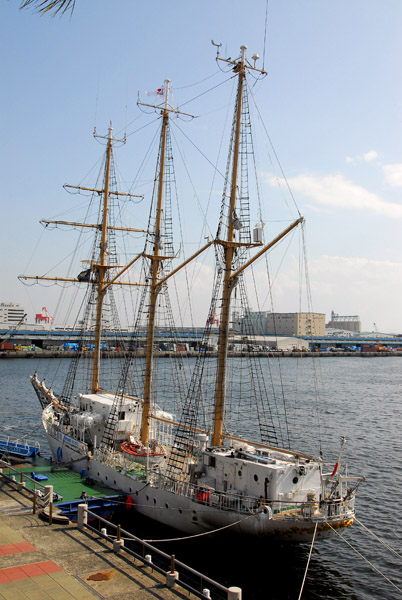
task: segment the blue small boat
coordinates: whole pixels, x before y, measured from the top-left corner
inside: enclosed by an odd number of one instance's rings
[[[6,436],[0,434],[0,456],[4,455],[21,458],[28,457],[34,457],[38,455],[40,451],[40,446],[38,442],[34,441],[34,442],[22,439],[15,439],[13,440]]]
[[[76,500],[69,502],[58,502],[54,505],[58,510],[58,516],[67,517],[71,522],[77,522],[78,505],[83,503],[87,504],[88,510],[104,518],[110,517],[111,515],[131,508],[131,504],[126,495],[113,495],[111,496],[98,497],[94,498],[88,497],[84,499]],[[89,522],[92,518],[88,518]]]

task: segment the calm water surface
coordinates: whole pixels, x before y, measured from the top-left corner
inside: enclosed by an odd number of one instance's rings
[[[350,475],[363,475],[367,478],[357,492],[357,518],[401,556],[396,556],[370,535],[357,523],[338,538],[317,543],[314,548],[302,598],[306,600],[331,599],[371,600],[389,600],[402,597],[401,593],[377,573],[357,552],[361,554],[400,588],[402,588],[402,531],[400,515],[402,500],[402,404],[401,400],[402,378],[402,357],[329,357],[317,359],[281,359],[283,379],[288,382],[292,408],[296,409],[290,428],[291,436],[300,451],[316,451],[319,446],[316,432],[317,408],[313,392],[316,371],[322,383],[320,406],[320,423],[321,445],[326,459],[335,461],[341,435],[346,436],[347,442],[344,453],[344,462],[348,462]],[[309,546],[280,546],[257,542],[228,543],[225,539],[202,538],[197,540],[160,544],[160,548],[223,583],[242,587],[244,600],[257,599],[281,600],[298,598],[309,552]],[[41,443],[42,454],[48,454],[47,444],[42,432],[40,407],[28,378],[37,367],[40,375],[48,365],[62,377],[68,366],[68,358],[61,362],[30,359],[0,359],[1,400],[0,407],[0,430],[16,437],[25,434]],[[171,534],[158,526],[134,518],[133,532],[148,539],[163,539]],[[298,389],[297,403],[292,390]]]

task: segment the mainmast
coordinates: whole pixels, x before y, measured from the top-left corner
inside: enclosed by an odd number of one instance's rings
[[[162,123],[160,140],[159,169],[157,184],[155,223],[153,234],[152,254],[143,254],[150,261],[149,302],[147,321],[147,340],[145,360],[145,373],[143,403],[142,417],[140,438],[143,445],[147,446],[149,439],[149,425],[151,413],[151,405],[152,385],[154,366],[154,344],[157,300],[164,283],[175,271],[161,278],[161,261],[172,260],[174,256],[165,256],[160,253],[163,248],[162,233],[162,219],[164,208],[164,189],[168,144],[168,134],[169,116],[171,112],[193,117],[187,113],[180,112],[172,107],[169,103],[169,88],[170,80],[165,79],[163,91],[164,97],[163,105],[156,106],[137,101],[139,105],[148,106],[161,111]]]
[[[165,80],[164,92],[165,96],[162,112],[161,147],[159,170],[156,213],[153,247],[153,255],[150,257],[151,265],[150,301],[148,318],[145,375],[143,406],[141,430],[141,440],[144,445],[148,445],[149,435],[149,423],[151,408],[151,398],[154,354],[154,341],[156,309],[157,296],[160,289],[158,281],[158,276],[160,268],[160,251],[163,247],[161,239],[161,230],[163,199],[163,188],[165,165],[166,141],[169,116],[168,99],[170,79]]]

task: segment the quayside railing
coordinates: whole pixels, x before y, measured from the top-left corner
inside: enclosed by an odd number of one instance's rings
[[[78,516],[77,527],[82,530],[87,529],[113,543],[114,553],[123,551],[134,559],[140,561],[165,577],[167,587],[172,588],[177,586],[202,599],[209,598],[213,600],[241,600],[242,592],[238,587],[226,587],[175,558],[175,555],[170,555],[123,529],[118,525],[114,524],[93,512],[89,510],[86,504],[79,504],[78,509]],[[89,517],[92,523],[87,523]]]
[[[6,479],[17,488],[19,492],[27,496],[32,502],[32,506],[33,514],[42,509],[48,506],[53,506],[53,486],[40,484],[37,480],[26,473],[13,467],[7,462],[1,459],[0,460],[0,476]],[[29,487],[27,487],[26,483],[29,483]]]

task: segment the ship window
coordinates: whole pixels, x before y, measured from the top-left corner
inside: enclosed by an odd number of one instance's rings
[[[148,501],[149,501],[149,497],[147,494],[146,499]]]
[[[298,483],[298,477],[294,477],[293,479],[293,483],[295,484]]]
[[[153,501],[156,506],[156,498],[154,498]]]
[[[121,420],[125,420],[125,413],[124,411],[120,411],[119,414],[119,415],[118,419]]]
[[[108,478],[106,474],[105,478],[107,481]]]
[[[130,494],[132,491],[131,486],[129,489]]]
[[[238,476],[241,477],[242,476],[242,472],[240,469],[238,472]]]
[[[116,480],[114,480],[114,485],[116,485]]]
[[[179,508],[179,513],[182,514],[182,510],[183,509]]]
[[[209,466],[214,467],[216,466],[216,460],[214,456],[210,456],[209,461]]]
[[[165,503],[165,504],[166,509],[170,508],[169,507],[167,503]]]
[[[254,474],[254,479],[257,483],[258,479],[258,475],[256,474]]]

